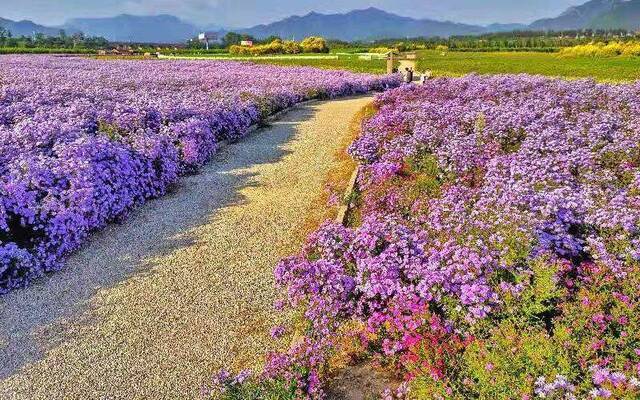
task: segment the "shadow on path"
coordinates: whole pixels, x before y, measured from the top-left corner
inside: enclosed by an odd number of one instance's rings
[[[22,367],[40,359],[48,350],[57,346],[63,340],[67,322],[90,324],[92,300],[100,291],[117,286],[134,277],[156,273],[150,260],[170,254],[181,248],[193,245],[195,240],[191,233],[196,227],[212,222],[221,209],[244,203],[244,198],[240,193],[244,188],[255,186],[254,174],[246,170],[255,165],[276,163],[289,153],[282,148],[295,138],[297,125],[312,118],[314,114],[313,105],[305,105],[284,115],[281,120],[220,151],[208,165],[197,175],[181,178],[173,191],[162,198],[151,201],[133,212],[124,224],[112,225],[99,232],[94,233],[88,243],[80,250],[69,258],[64,270],[45,277],[24,290],[18,290],[0,298],[0,380],[10,377]]]

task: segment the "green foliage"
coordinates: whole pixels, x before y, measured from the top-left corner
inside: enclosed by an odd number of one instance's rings
[[[490,339],[482,342],[477,340],[467,348],[464,354],[466,369],[467,386],[472,387],[475,394],[474,398],[492,400],[502,399],[506,400],[523,398],[532,395],[536,379],[541,376],[550,376],[563,375],[571,378],[571,365],[567,352],[542,327],[528,326],[521,326],[511,321],[505,320],[492,330]]]
[[[228,32],[222,39],[222,43],[224,47],[229,47],[233,45],[238,45],[242,42],[240,41],[248,40],[255,41],[255,40],[252,36],[244,34],[240,34],[233,32]]]
[[[444,176],[439,166],[437,157],[427,152],[421,152],[405,160],[411,173],[415,176],[415,180],[413,190],[414,198],[425,196],[429,198],[438,197],[440,194],[440,189]]]
[[[90,53],[94,50],[104,48],[108,46],[109,42],[105,39],[101,37],[87,37],[81,33],[76,33],[68,36],[64,30],[61,29],[58,36],[47,36],[41,33],[30,36],[15,37],[7,29],[0,27],[0,54],[21,54],[62,53]]]
[[[518,296],[505,296],[505,303],[499,318],[510,320],[520,325],[526,325],[545,328],[551,332],[550,319],[555,315],[557,304],[561,296],[564,295],[564,291],[559,288],[557,284],[556,276],[558,272],[558,267],[552,264],[551,265],[540,259],[536,259],[533,263],[531,267],[533,275],[527,273],[514,277],[515,284],[524,284],[525,290]],[[518,257],[526,257],[524,250]]]
[[[640,363],[640,315],[637,311],[640,306],[640,268],[636,263],[623,279],[616,279],[608,268],[594,265],[590,271],[582,272],[587,275],[590,282],[575,293],[571,294],[571,301],[564,302],[561,307],[562,317],[556,321],[556,331],[567,332],[569,337],[563,344],[577,360],[582,360],[589,365],[593,365],[600,360],[607,360],[607,364],[612,370],[628,372],[630,376],[637,373],[634,366],[629,364],[629,360]]]
[[[436,156],[426,151],[422,151],[411,157],[407,158],[407,163],[409,167],[412,172],[420,174],[424,174],[436,177],[440,174],[440,168],[439,170],[438,160]]]
[[[522,285],[525,289],[518,295],[505,295],[505,303],[491,320],[481,321],[471,330],[476,332],[474,339],[461,352],[462,361],[456,362],[454,379],[447,382],[428,376],[419,376],[412,384],[412,398],[421,399],[443,398],[452,399],[520,399],[533,394],[536,379],[541,376],[552,377],[560,375],[575,379],[577,372],[573,365],[573,360],[564,343],[572,338],[567,329],[557,329],[550,333],[546,316],[554,316],[558,300],[565,294],[557,284],[558,267],[538,259],[532,267],[533,272],[505,277],[501,271],[496,272],[496,282],[509,282],[515,285]],[[514,250],[513,260],[525,257],[525,246]],[[455,319],[463,317],[455,314],[455,303],[445,307],[452,310],[447,317]],[[517,235],[512,240],[517,242]]]
[[[223,393],[218,396],[215,400],[294,400],[297,398],[295,394],[295,387],[280,381],[274,381],[271,380],[259,383],[255,382],[248,382],[242,385],[234,385],[230,387]]]
[[[594,388],[591,367],[605,364],[608,370],[621,372],[630,377],[637,376],[636,366],[640,360],[640,317],[636,311],[640,303],[638,266],[634,265],[625,279],[615,278],[610,268],[586,263],[584,269],[577,272],[587,284],[574,291],[567,288],[576,271],[567,270],[567,265],[561,262],[551,263],[542,259],[531,260],[530,271],[509,276],[497,271],[494,282],[507,282],[522,289],[510,295],[505,293],[503,303],[490,319],[475,326],[473,338],[460,354],[462,361],[457,360],[447,371],[447,379],[438,379],[428,374],[420,374],[412,383],[412,399],[512,399],[533,398],[537,380],[543,378],[549,383],[559,375],[576,384],[575,392],[576,398],[587,398]],[[638,392],[628,386],[604,382],[599,386],[611,391],[611,398],[624,399],[637,399]],[[523,249],[516,249],[512,259],[517,260],[525,256]],[[449,312],[448,318],[459,318],[454,312]],[[444,303],[447,309],[453,309],[456,305]]]

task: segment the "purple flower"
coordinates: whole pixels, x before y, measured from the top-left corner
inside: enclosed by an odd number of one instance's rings
[[[195,172],[213,156],[221,140],[235,140],[247,134],[249,127],[270,114],[316,96],[337,97],[400,86],[399,76],[379,76],[305,68],[291,68],[230,62],[192,62],[186,61],[151,63],[117,61],[106,63],[85,58],[64,58],[45,56],[0,56],[0,195],[0,293],[23,286],[43,273],[60,269],[65,257],[82,245],[91,233],[111,222],[125,219],[129,212],[149,199],[164,195],[181,175]]]
[[[272,338],[277,339],[281,338],[286,332],[286,328],[283,326],[276,326],[271,329],[270,334]]]

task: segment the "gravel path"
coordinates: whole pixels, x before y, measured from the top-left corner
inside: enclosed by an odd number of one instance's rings
[[[259,367],[266,348],[273,346],[267,332],[278,317],[271,309],[274,297],[272,270],[278,259],[297,250],[303,241],[302,231],[305,217],[313,213],[312,205],[321,193],[324,179],[331,168],[352,116],[370,101],[370,96],[306,105],[287,114],[269,128],[225,149],[198,175],[182,179],[176,192],[141,208],[123,225],[110,227],[96,235],[88,245],[69,260],[67,268],[24,290],[16,291],[0,299],[0,399],[181,399],[198,397],[199,387],[223,364],[239,367]]]

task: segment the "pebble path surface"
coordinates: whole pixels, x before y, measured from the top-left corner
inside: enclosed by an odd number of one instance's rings
[[[90,243],[68,260],[67,267],[32,286],[0,298],[0,399],[198,399],[200,387],[223,365],[239,368],[260,367],[266,350],[273,346],[267,330],[281,318],[271,306],[277,294],[273,286],[273,269],[279,259],[297,251],[304,241],[303,226],[323,188],[323,183],[348,132],[352,117],[373,98],[367,96],[305,105],[284,115],[280,120],[238,143],[224,148],[200,174],[182,179],[174,192],[135,211],[123,225],[112,226],[94,235]]]

